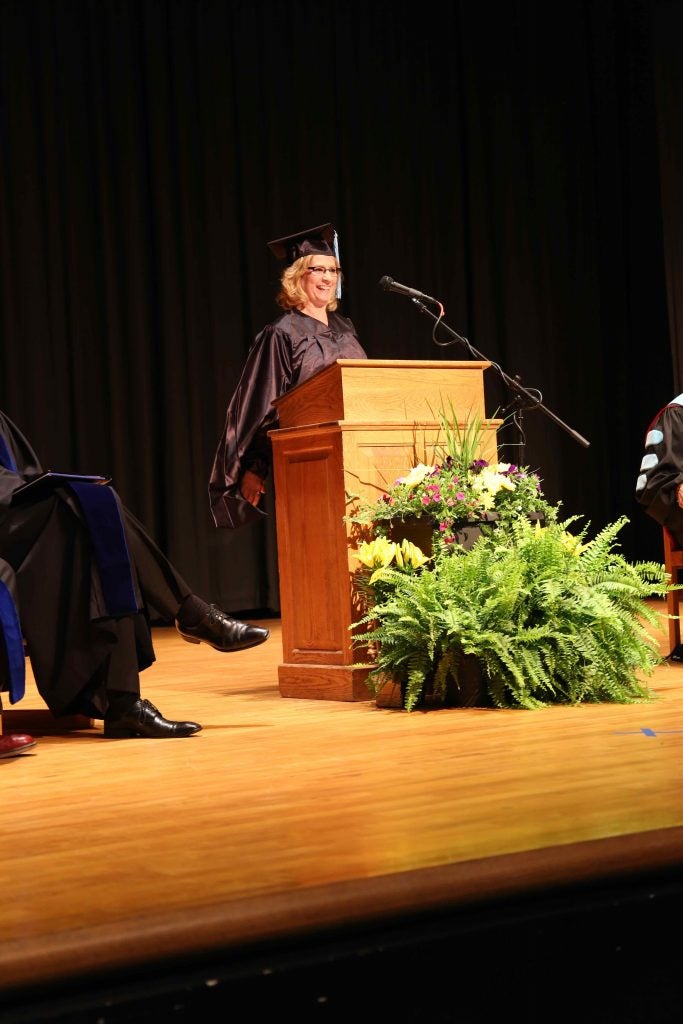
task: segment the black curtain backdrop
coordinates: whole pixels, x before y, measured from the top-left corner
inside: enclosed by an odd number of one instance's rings
[[[681,390],[683,215],[681,200],[681,3],[658,0],[487,3],[474,0],[422,6],[404,0],[333,3],[305,0],[0,0],[0,404],[32,440],[47,468],[111,474],[124,501],[140,517],[197,591],[233,611],[279,608],[273,521],[236,532],[214,529],[206,496],[208,474],[227,405],[254,335],[274,314],[278,268],[265,246],[268,240],[331,219],[339,232],[345,283],[343,309],[354,321],[370,357],[468,359],[464,346],[436,347],[431,322],[408,299],[379,289],[384,274],[441,299],[447,324],[527,388],[539,390],[546,408],[590,443],[588,449],[538,408],[524,413],[525,447],[501,452],[540,471],[547,495],[597,530],[623,514],[631,521],[620,537],[628,558],[663,560],[660,532],[633,501],[645,430],[655,412]],[[487,371],[488,414],[505,407],[512,397],[494,370]]]

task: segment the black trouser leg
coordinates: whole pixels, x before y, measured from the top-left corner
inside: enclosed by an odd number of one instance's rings
[[[138,583],[145,602],[166,621],[173,621],[183,600],[191,594],[192,590],[149,536],[142,525],[129,510],[124,508],[124,519],[131,558],[137,575]]]

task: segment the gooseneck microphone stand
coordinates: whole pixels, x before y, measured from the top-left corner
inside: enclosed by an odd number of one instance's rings
[[[512,399],[500,414],[504,418],[509,415],[519,434],[520,440],[518,445],[520,456],[516,461],[519,465],[524,465],[524,456],[525,438],[523,426],[524,410],[540,410],[584,447],[588,448],[591,443],[569,426],[543,404],[541,393],[535,389],[529,390],[522,385],[519,376],[511,377],[495,362],[476,350],[467,339],[456,332],[442,319],[443,312],[438,316],[414,295],[411,299],[420,312],[430,317],[435,323],[432,337],[435,344],[441,347],[446,347],[456,343],[462,344],[473,358],[489,363],[512,393]],[[438,327],[444,328],[451,335],[451,341],[438,341],[435,335]]]

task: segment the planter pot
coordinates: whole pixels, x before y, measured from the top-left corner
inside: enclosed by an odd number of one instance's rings
[[[434,694],[430,680],[426,681],[421,699],[417,706],[427,708],[452,707],[491,707],[489,699],[482,665],[479,659],[474,655],[461,655],[458,676],[458,680],[448,679],[445,694]]]
[[[426,682],[421,697],[414,709],[426,710],[445,708],[472,707],[489,708],[493,706],[489,698],[482,666],[478,658],[473,655],[463,655],[460,663],[459,683],[452,679],[447,684],[445,695],[434,695],[429,678]],[[384,708],[405,708],[405,688],[397,681],[388,676],[377,693],[376,698],[376,706]]]
[[[432,537],[437,525],[429,516],[420,517],[411,516],[404,519],[392,520],[389,525],[388,536],[390,540],[399,543],[405,539],[413,543],[426,555],[432,555]]]
[[[408,516],[403,519],[395,519],[390,522],[388,533],[389,539],[400,543],[403,539],[407,539],[413,543],[428,556],[432,554],[432,539],[434,532],[439,529],[437,521],[428,516]],[[464,550],[469,550],[481,535],[483,527],[490,525],[495,526],[501,516],[496,512],[488,512],[474,520],[463,520],[455,525],[454,531],[457,544]],[[532,521],[537,521],[543,524],[544,516],[540,513],[529,513],[528,518]]]
[[[388,531],[389,539],[400,543],[403,539],[407,539],[413,543],[428,556],[432,554],[432,538],[434,533],[438,528],[438,523],[429,516],[411,516],[404,519],[392,520]],[[476,520],[469,521],[464,520],[456,525],[455,531],[456,543],[465,550],[469,550],[481,535],[482,527],[488,524],[495,524],[499,517],[497,513],[487,513]]]

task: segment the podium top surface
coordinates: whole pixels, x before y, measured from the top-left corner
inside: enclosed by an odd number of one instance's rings
[[[419,422],[436,420],[441,409],[449,419],[453,410],[462,423],[472,416],[485,419],[483,373],[491,364],[487,361],[402,360],[386,359],[339,359],[273,402],[277,410],[280,429],[334,421],[378,423],[383,422]]]
[[[340,359],[319,371],[315,376],[337,369],[342,371],[347,368],[363,368],[374,367],[385,368],[394,367],[403,369],[408,368],[477,368],[484,369],[490,366],[490,361],[464,360],[453,361],[445,360],[416,360],[394,359],[368,359]],[[306,381],[296,387],[304,387],[308,381]]]

